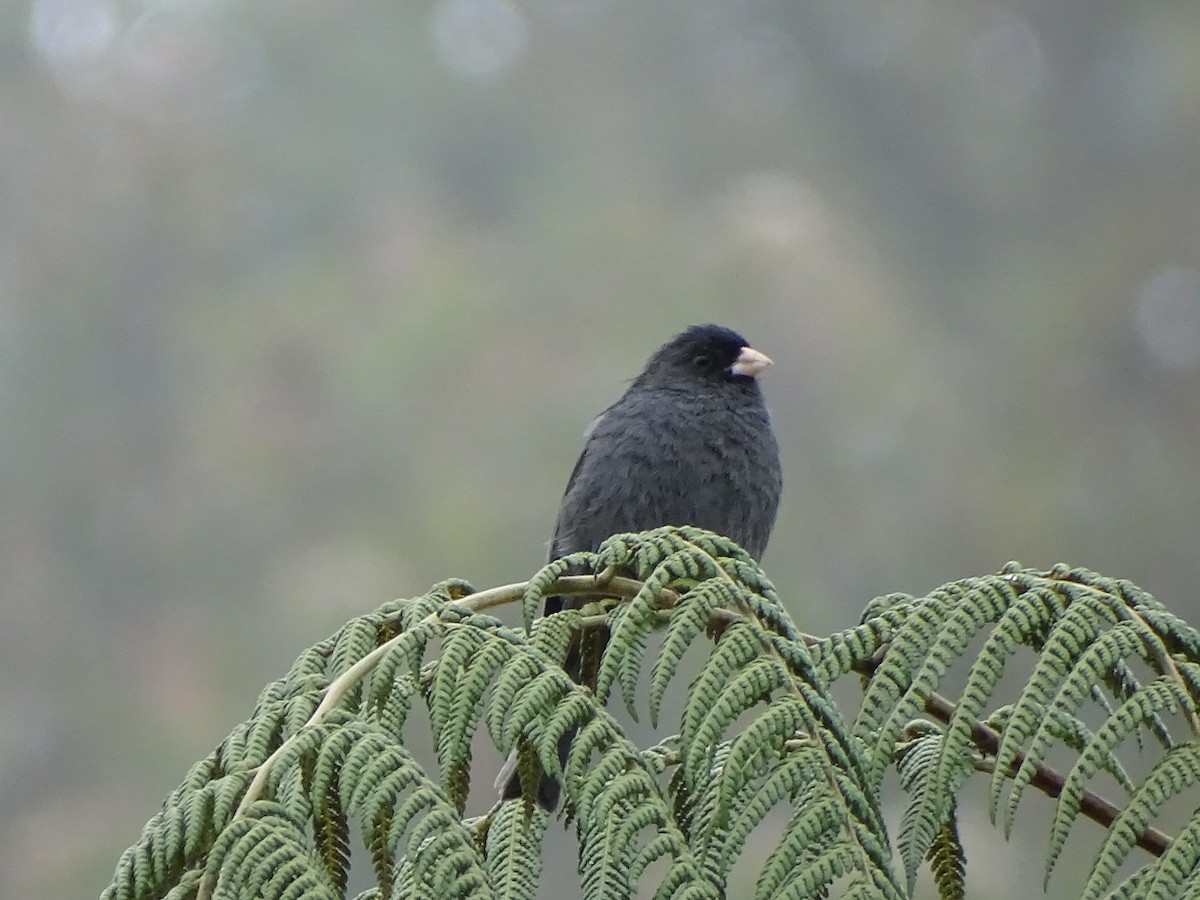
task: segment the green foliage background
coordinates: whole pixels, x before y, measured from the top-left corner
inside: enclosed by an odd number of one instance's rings
[[[1018,558],[1038,566],[1060,558],[1131,578],[1196,622],[1200,512],[1200,182],[1194,177],[1200,122],[1200,9],[1191,0],[1145,4],[872,2],[787,4],[613,0],[404,3],[133,3],[42,0],[0,6],[0,672],[8,688],[0,701],[0,896],[85,896],[100,890],[117,854],[185,767],[245,715],[253,692],[345,619],[453,574],[483,585],[513,580],[536,568],[583,428],[665,336],[691,321],[718,320],[740,328],[777,361],[766,384],[787,466],[786,496],[765,568],[805,604],[791,612],[808,632],[844,628],[872,595],[914,592]],[[994,885],[1013,891],[1013,864],[997,851]]]

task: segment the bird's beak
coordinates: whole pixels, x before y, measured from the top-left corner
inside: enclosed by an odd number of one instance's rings
[[[764,354],[748,346],[742,348],[734,363],[730,368],[730,372],[735,375],[755,377],[774,362]]]

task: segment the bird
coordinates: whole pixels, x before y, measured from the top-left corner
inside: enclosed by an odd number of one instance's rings
[[[773,361],[733,330],[713,323],[688,327],[655,351],[621,397],[594,419],[585,433],[584,446],[566,484],[549,549],[549,562],[579,551],[596,551],[604,540],[615,533],[644,531],[663,526],[694,526],[725,535],[758,560],[767,547],[781,496],[782,474],[778,448],[758,377]],[[503,799],[513,799],[522,795],[514,753],[496,780]],[[542,774],[536,801],[550,812],[557,807],[560,787],[555,778]],[[563,666],[581,684],[581,653],[576,640]],[[554,595],[544,601],[545,616],[581,601]],[[575,733],[569,731],[559,743],[559,755],[564,762]]]

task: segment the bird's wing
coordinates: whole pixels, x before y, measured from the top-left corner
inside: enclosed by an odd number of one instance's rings
[[[560,545],[561,533],[563,519],[562,512],[567,500],[570,496],[592,446],[592,439],[601,423],[612,407],[610,406],[594,418],[584,431],[584,446],[575,463],[564,490],[554,533],[550,543],[548,563],[571,551],[563,550]]]
[[[584,446],[574,465],[563,494],[553,536],[550,542],[548,562],[553,561],[573,550],[562,547],[563,510],[567,507],[574,487],[591,449],[594,435],[612,406],[610,406],[593,418],[584,432]],[[544,612],[547,616],[564,608],[565,597],[547,597]]]

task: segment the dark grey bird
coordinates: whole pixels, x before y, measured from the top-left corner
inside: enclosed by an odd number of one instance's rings
[[[711,324],[688,327],[657,350],[620,399],[593,421],[564,493],[550,547],[550,561],[580,550],[595,551],[611,534],[646,530],[666,525],[693,525],[728,536],[757,560],[767,546],[781,494],[782,480],[778,449],[757,377],[772,361],[731,329]],[[506,799],[522,795],[513,756],[496,781]],[[537,802],[551,811],[558,804],[559,784],[543,775]],[[574,646],[563,666],[580,681],[580,650]],[[545,601],[545,615],[557,612],[573,600],[552,596]],[[558,749],[564,760],[574,734],[567,734]]]

